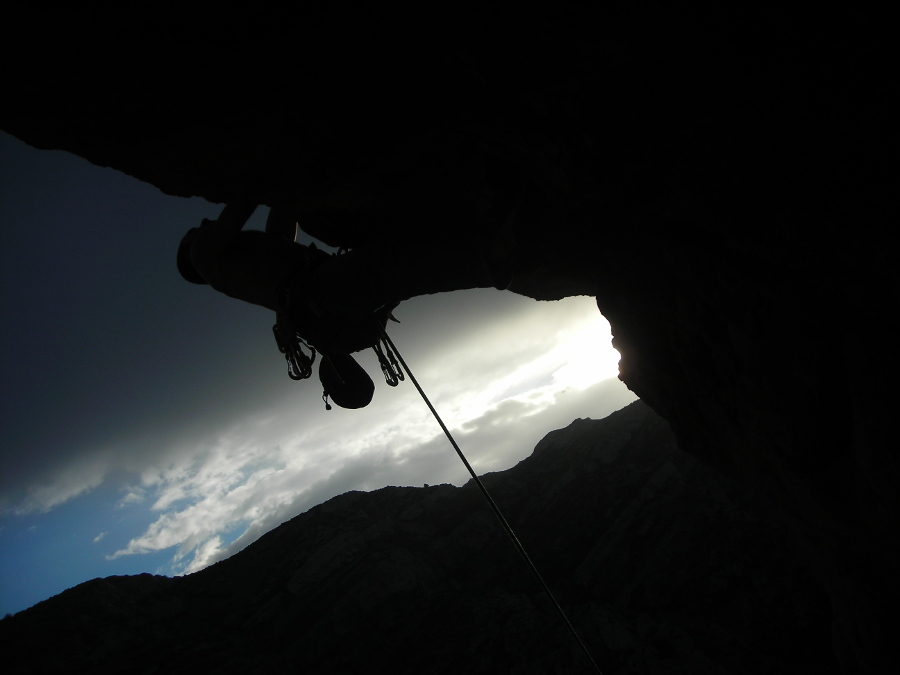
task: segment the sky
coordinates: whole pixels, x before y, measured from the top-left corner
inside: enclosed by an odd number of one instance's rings
[[[377,385],[373,402],[363,410],[325,409],[319,379],[292,382],[272,336],[272,312],[184,282],[176,271],[174,254],[182,234],[205,217],[215,219],[222,205],[165,195],[153,186],[61,151],[39,151],[0,131],[0,616],[19,611],[91,578],[127,574],[190,574],[233,554],[283,522],[347,490],[374,490],[388,485],[465,484],[467,472],[410,382],[388,388],[371,349],[356,356]],[[478,474],[503,470],[528,457],[542,436],[579,418],[602,418],[637,398],[616,378],[619,355],[612,349],[609,326],[589,296],[544,303],[489,288],[413,298],[393,312],[401,323],[388,325],[391,337]],[[267,209],[259,206],[247,228],[263,229]]]

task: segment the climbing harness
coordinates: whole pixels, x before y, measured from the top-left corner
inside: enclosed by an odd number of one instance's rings
[[[325,322],[317,323],[292,312],[298,302],[323,320],[326,313],[316,306],[305,288],[311,285],[312,271],[331,256],[311,243],[307,248],[307,264],[278,287],[276,294],[276,323],[273,330],[279,351],[284,354],[288,365],[288,376],[295,381],[311,377],[318,350],[322,357],[319,367],[319,378],[324,388],[322,397],[326,410],[332,410],[331,402],[345,408],[362,408],[370,402],[374,387],[372,380],[349,353],[371,347],[377,355],[386,383],[393,388],[406,378],[390,347],[381,335],[387,320],[396,320],[391,313],[398,303],[386,305],[368,319],[357,325],[331,327]],[[306,275],[305,283],[298,284],[301,274]],[[342,248],[335,255],[340,256],[348,251]]]
[[[324,353],[320,362],[319,378],[324,388],[322,397],[326,410],[332,409],[329,399],[345,408],[362,408],[370,402],[374,386],[369,377],[350,354],[330,354]],[[285,315],[278,314],[273,331],[279,351],[284,355],[288,365],[288,376],[295,381],[310,378],[317,354],[315,347],[298,333]],[[386,383],[393,388],[406,378],[396,358],[384,337],[380,337],[371,347],[377,356]],[[309,355],[304,351],[304,347],[309,351]]]
[[[602,672],[584,643],[569,620],[550,589],[545,582],[504,516],[480,479],[475,472],[443,421],[414,376],[409,367],[385,330],[382,330],[382,341],[392,358],[394,353],[402,366],[401,375],[404,370],[443,431],[454,449],[520,555],[528,566],[571,634],[575,639],[595,670],[602,675]]]

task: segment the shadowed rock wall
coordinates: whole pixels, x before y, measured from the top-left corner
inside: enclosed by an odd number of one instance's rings
[[[897,150],[893,43],[881,30],[890,23],[864,7],[769,12],[763,8],[671,10],[648,3],[597,3],[589,15],[534,2],[429,7],[360,10],[341,3],[295,15],[127,15],[8,16],[1,127],[39,148],[61,148],[155,184],[165,192],[223,201],[244,199],[297,209],[305,230],[329,243],[355,246],[383,237],[414,242],[448,230],[486,243],[495,236],[469,217],[473,195],[486,183],[503,206],[526,180],[527,196],[516,228],[522,255],[539,263],[538,270],[518,278],[511,289],[538,299],[590,292],[612,324],[624,382],[671,423],[682,448],[710,462],[778,504],[833,598],[836,649],[847,672],[876,670],[897,659],[887,640],[896,625],[899,467],[891,423],[898,366],[896,350],[897,265],[886,241],[896,180],[889,169]]]

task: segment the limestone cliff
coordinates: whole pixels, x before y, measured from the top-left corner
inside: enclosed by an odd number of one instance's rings
[[[32,17],[5,10],[3,129],[40,148],[62,148],[148,181],[170,194],[203,196],[217,203],[242,199],[296,209],[308,232],[332,244],[361,245],[376,237],[424,241],[437,229],[484,241],[492,238],[469,217],[472,192],[487,183],[501,205],[524,184],[529,186],[516,234],[538,269],[517,279],[512,289],[538,299],[589,292],[612,324],[624,382],[671,424],[681,448],[707,460],[778,506],[833,600],[836,651],[846,672],[897,668],[897,654],[888,641],[895,628],[900,473],[892,427],[898,360],[896,349],[897,265],[887,240],[896,188],[896,57],[888,19],[861,5],[796,10],[727,5],[685,11],[648,3],[592,2],[590,13],[538,2],[392,6],[390,10],[333,2],[289,16],[246,10],[239,15],[113,13],[90,17],[81,7]]]

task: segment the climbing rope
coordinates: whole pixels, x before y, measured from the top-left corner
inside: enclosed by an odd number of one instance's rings
[[[566,626],[596,671],[602,675],[601,671],[584,643],[569,620],[515,534],[511,526],[506,519],[480,479],[475,472],[443,421],[414,376],[409,367],[385,330],[383,330],[383,341],[389,352],[393,351],[408,376],[448,439],[454,449],[507,534],[515,547],[534,575]]]

